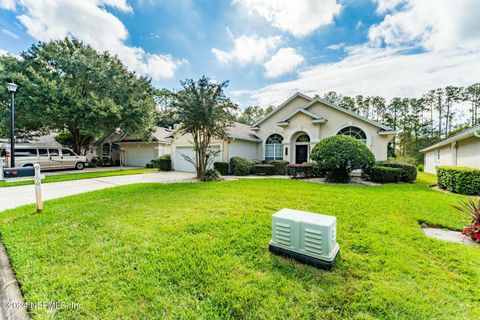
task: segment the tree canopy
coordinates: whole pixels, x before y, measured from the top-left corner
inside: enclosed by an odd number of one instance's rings
[[[155,90],[148,79],[129,71],[118,58],[106,52],[102,53],[76,39],[65,38],[48,42],[40,42],[31,46],[27,51],[22,53],[20,58],[5,56],[0,58],[0,67],[2,80],[15,81],[19,86],[16,96],[16,124],[19,134],[29,135],[50,132],[62,132],[71,136],[72,146],[76,152],[81,152],[95,139],[118,128],[126,134],[148,135],[152,130],[155,123],[155,103],[154,98]],[[2,105],[8,105],[6,89],[0,88]],[[8,120],[1,120],[0,125],[5,135]],[[1,108],[0,113],[10,112],[7,108]],[[0,119],[7,119],[3,114]]]
[[[194,149],[196,154],[194,159],[187,159],[195,165],[198,179],[203,179],[206,171],[216,155],[216,151],[211,148],[211,144],[214,139],[224,140],[227,136],[227,127],[232,124],[234,118],[233,114],[237,107],[225,94],[224,90],[228,85],[228,81],[220,82],[213,81],[204,76],[196,81],[189,79],[182,82],[182,89],[174,95],[173,106],[176,118],[181,120],[181,132],[192,136]]]

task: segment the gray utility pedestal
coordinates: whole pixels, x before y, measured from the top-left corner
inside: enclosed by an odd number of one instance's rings
[[[337,257],[339,253],[339,246],[336,241],[336,217],[324,215],[289,209],[283,209],[272,216],[272,239],[269,246],[271,252],[294,258],[298,261],[313,265],[320,268],[329,270],[333,268]]]

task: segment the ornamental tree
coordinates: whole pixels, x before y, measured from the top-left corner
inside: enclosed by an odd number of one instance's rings
[[[231,125],[234,117],[233,114],[237,107],[224,93],[224,89],[228,86],[228,81],[219,83],[204,76],[197,81],[188,79],[182,82],[182,89],[174,94],[173,105],[176,118],[181,119],[180,130],[183,134],[191,134],[195,155],[194,159],[184,156],[186,160],[190,162],[195,166],[198,179],[203,180],[208,167],[211,165],[218,152],[211,148],[211,144],[214,139],[222,140],[227,138],[227,127]]]
[[[318,162],[327,173],[327,181],[345,183],[350,180],[350,175],[353,170],[361,169],[364,170],[373,166],[375,162],[375,158],[373,154],[364,143],[352,137],[343,135],[339,135],[326,138],[316,144],[311,153],[311,159]]]
[[[69,136],[73,149],[78,153],[87,148],[91,141],[118,128],[127,134],[146,136],[153,130],[156,116],[154,96],[156,90],[148,79],[128,70],[118,58],[106,52],[100,52],[76,39],[65,38],[48,42],[40,42],[31,46],[27,51],[21,54],[21,58],[5,57],[0,58],[0,67],[2,78],[15,81],[19,86],[16,96],[16,124],[19,133],[24,132],[31,135],[36,135],[47,132],[62,132]],[[0,88],[0,94],[3,104],[7,103],[8,94],[4,93],[3,84]],[[1,108],[0,113],[8,112],[7,108]],[[8,123],[0,121],[0,125],[5,127]]]

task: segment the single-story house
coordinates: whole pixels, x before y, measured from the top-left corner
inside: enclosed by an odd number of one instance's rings
[[[463,166],[475,168],[480,168],[480,125],[475,126],[470,128],[443,140],[420,151],[425,154],[424,163],[424,172],[436,174],[436,167],[441,165],[458,166]]]
[[[232,157],[243,157],[248,159],[271,160],[285,160],[291,163],[301,163],[309,161],[311,150],[316,143],[327,137],[341,134],[353,136],[366,144],[378,160],[387,160],[387,145],[395,137],[396,131],[384,125],[361,116],[354,112],[347,110],[329,102],[316,98],[312,98],[297,92],[263,119],[251,126],[235,122],[232,126],[228,127],[228,138],[223,141],[219,140],[213,142],[211,147],[220,151],[215,161],[229,162]],[[194,171],[194,166],[186,160],[184,156],[193,158],[195,154],[192,144],[192,137],[181,133],[180,126],[173,130],[158,128],[150,141],[139,139],[124,137],[115,142],[123,154],[124,164],[128,166],[143,166],[152,160],[163,154],[171,154],[173,169],[179,171]]]
[[[167,154],[171,154],[172,134],[172,130],[167,128],[157,127],[155,131],[152,134],[149,140],[141,139],[134,136],[123,136],[114,143],[119,146],[122,161],[125,166],[144,166],[152,160],[156,159],[161,156]]]

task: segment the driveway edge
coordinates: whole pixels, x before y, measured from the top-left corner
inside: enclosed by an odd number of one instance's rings
[[[0,315],[0,319],[10,320],[8,319],[21,320],[27,320],[31,318],[28,315],[21,291],[14,273],[5,247],[0,240]]]

